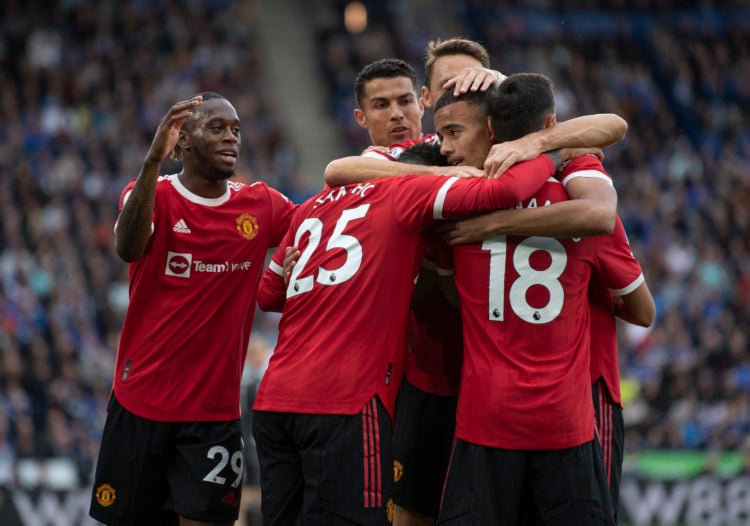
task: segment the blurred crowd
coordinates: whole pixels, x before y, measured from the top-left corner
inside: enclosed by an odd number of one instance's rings
[[[463,35],[486,44],[494,67],[504,72],[538,71],[555,81],[559,119],[586,113],[616,112],[630,123],[627,140],[607,150],[605,162],[619,191],[619,210],[658,305],[657,321],[650,332],[622,326],[620,333],[628,449],[687,448],[734,450],[745,448],[750,426],[750,209],[742,204],[750,190],[750,8],[724,2],[692,4],[665,2],[656,13],[644,9],[644,2],[565,2],[565,10],[552,1],[536,0],[532,9],[498,8],[488,1],[367,1],[371,22],[366,32],[352,36],[342,28],[340,2],[318,1],[314,19],[321,49],[321,74],[329,82],[330,109],[355,154],[367,145],[367,134],[352,119],[354,75],[363,64],[387,56],[399,56],[418,66],[428,39]],[[120,191],[137,173],[160,118],[173,103],[205,89],[220,92],[233,102],[243,120],[243,147],[237,179],[264,180],[299,202],[306,194],[296,184],[297,157],[276,109],[279,103],[264,77],[257,32],[258,2],[156,0],[117,2],[24,2],[8,0],[0,8],[0,427],[0,485],[10,482],[2,467],[24,459],[63,457],[74,460],[84,482],[88,480],[100,436],[122,318],[127,302],[127,266],[114,255],[112,239]],[[258,314],[244,378],[247,405],[275,342],[277,316]],[[432,131],[431,115],[425,118],[425,131]]]

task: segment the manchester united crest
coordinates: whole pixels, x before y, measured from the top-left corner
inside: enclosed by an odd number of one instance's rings
[[[95,497],[98,504],[104,507],[108,507],[113,504],[116,499],[116,493],[114,488],[108,484],[104,483],[96,488]]]
[[[398,482],[401,478],[403,474],[403,466],[399,461],[395,460],[394,459],[393,466],[393,470],[394,482]]]
[[[243,213],[236,219],[236,228],[239,234],[244,238],[250,240],[256,237],[258,230],[258,225],[257,218],[247,213]]]

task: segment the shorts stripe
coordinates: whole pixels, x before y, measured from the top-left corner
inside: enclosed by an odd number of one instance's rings
[[[611,478],[613,429],[612,431],[612,407],[605,392],[603,382],[597,382],[597,387],[599,402],[599,419],[598,426],[601,431],[600,441],[602,445],[604,462],[607,473],[608,483]]]
[[[363,439],[363,456],[364,478],[363,491],[364,507],[370,507],[369,501],[370,473],[369,464],[369,443],[368,436],[369,438],[367,416],[367,405],[362,413],[362,423],[363,429],[362,433]]]
[[[364,456],[363,460],[364,470],[364,507],[378,507],[382,506],[382,479],[380,449],[380,436],[377,409],[377,403],[374,397],[365,407],[362,414],[363,422],[363,442]]]
[[[377,507],[381,507],[383,504],[382,500],[383,490],[382,486],[381,457],[380,431],[379,426],[378,410],[376,401],[373,397],[372,401],[373,415],[373,420],[375,427],[374,433],[376,457],[375,462],[377,473]]]

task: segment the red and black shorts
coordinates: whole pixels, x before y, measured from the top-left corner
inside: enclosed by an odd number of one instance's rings
[[[393,508],[393,460],[391,419],[378,398],[372,398],[358,415],[300,414],[257,410],[253,412],[253,433],[259,458],[263,524],[269,526],[301,524],[310,525],[390,525]]]
[[[178,524],[178,516],[204,522],[232,522],[238,518],[244,466],[242,434],[239,420],[224,422],[192,422],[178,423],[153,421],[139,417],[123,408],[113,395],[110,402],[95,473],[90,509],[90,516],[105,524],[149,526]]]
[[[598,435],[602,447],[604,464],[607,474],[615,518],[616,520],[619,502],[619,492],[624,454],[624,420],[622,408],[619,404],[613,402],[604,381],[601,378],[593,384],[592,391]]]
[[[599,443],[595,439],[576,447],[559,450],[509,450],[487,447],[457,440],[452,455],[438,524],[449,526],[487,526],[511,524],[558,526],[612,526],[614,522]]]
[[[409,511],[437,519],[444,482],[448,467],[455,432],[457,397],[438,396],[423,391],[414,386],[404,378],[398,396],[393,440],[394,456],[394,500],[395,504]]]

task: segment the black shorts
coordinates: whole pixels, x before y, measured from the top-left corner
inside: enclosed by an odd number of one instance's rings
[[[450,457],[455,430],[457,397],[437,396],[418,389],[404,378],[398,396],[393,440],[394,456],[394,502],[399,506],[409,511],[436,518],[439,510],[441,495]]]
[[[484,447],[457,439],[452,456],[438,524],[454,526],[460,525],[485,526],[516,524],[559,526],[597,526],[614,524],[604,470],[601,459],[601,449],[596,439],[577,447],[560,450],[508,450]]]
[[[392,433],[390,417],[378,399],[374,397],[358,415],[324,415],[253,411],[253,430],[260,466],[260,481],[262,497],[261,509],[265,526],[292,526],[298,524],[327,526],[342,525],[389,525],[393,514]]]
[[[104,524],[131,525],[141,526],[178,524],[178,515],[198,521],[215,522],[230,522],[238,518],[244,466],[241,428],[239,420],[227,422],[188,422],[184,423],[158,422],[141,418],[124,409],[113,396],[110,402],[97,463],[89,515]]]
[[[615,520],[617,520],[619,500],[619,491],[622,472],[624,449],[624,421],[622,407],[613,401],[605,384],[601,378],[593,384],[592,392],[598,433],[603,452],[604,465],[607,473]]]

